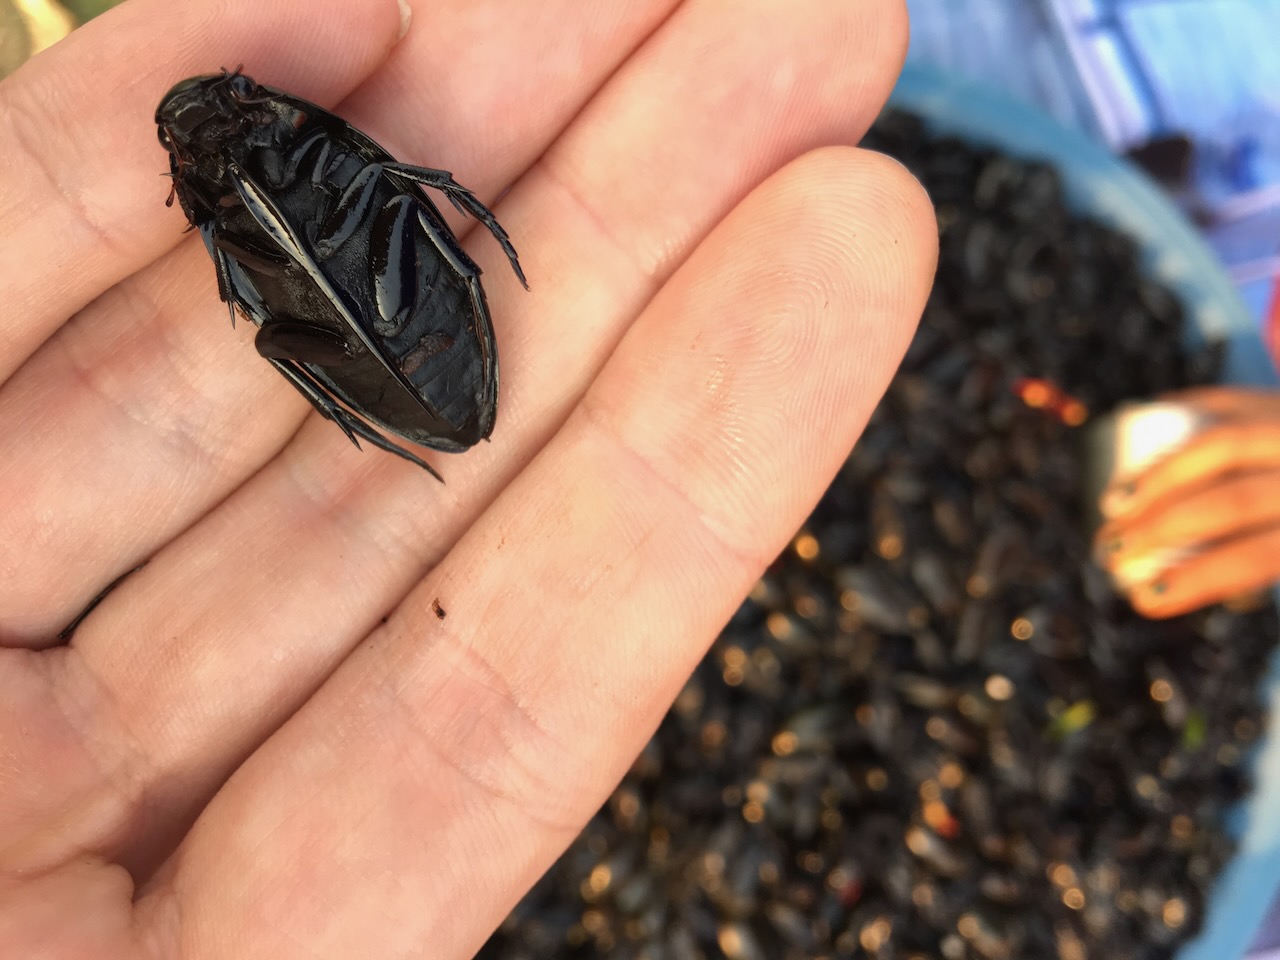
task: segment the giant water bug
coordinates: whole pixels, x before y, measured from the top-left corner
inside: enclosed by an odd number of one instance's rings
[[[432,466],[376,429],[443,452],[460,452],[489,437],[495,422],[499,382],[495,339],[479,271],[421,186],[437,188],[457,210],[482,222],[499,242],[521,283],[528,289],[513,245],[489,209],[447,172],[398,162],[365,134],[316,105],[254,81],[239,70],[183,79],[162,98],[156,113],[159,140],[170,156],[170,206],[175,197],[214,261],[219,293],[235,320],[236,307],[257,326],[256,349],[327,418],[335,422],[358,447],[358,438],[412,461],[440,478]]]

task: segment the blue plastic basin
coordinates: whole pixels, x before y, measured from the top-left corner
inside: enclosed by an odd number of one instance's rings
[[[1189,322],[1188,338],[1228,341],[1224,379],[1235,384],[1280,386],[1251,315],[1210,250],[1178,210],[1142,172],[1100,146],[1035,109],[940,71],[908,66],[895,89],[889,104],[919,114],[933,132],[950,134],[1022,157],[1043,159],[1060,169],[1068,201],[1074,208],[1133,236],[1142,248],[1148,271],[1181,297]],[[1215,882],[1203,932],[1178,954],[1178,960],[1239,960],[1244,957],[1280,885],[1280,739],[1269,721],[1267,734],[1254,757],[1254,792],[1227,825],[1240,844],[1237,855]],[[1280,715],[1280,658],[1276,656],[1263,690],[1273,718]]]

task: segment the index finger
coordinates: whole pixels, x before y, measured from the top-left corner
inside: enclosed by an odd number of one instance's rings
[[[331,103],[352,89],[384,59],[402,29],[398,0],[315,0],[262,4],[249,0],[194,0],[176,4],[163,0],[131,0],[81,28],[0,83],[0,273],[0,382],[4,381],[67,317],[177,243],[186,224],[178,211],[164,209],[166,157],[157,142],[154,122],[157,94],[191,73],[205,73],[247,62],[263,64],[261,81],[307,92],[308,98]],[[122,84],[101,82],[122,75],[121,62],[131,64]],[[170,38],[167,46],[155,46],[157,36]]]

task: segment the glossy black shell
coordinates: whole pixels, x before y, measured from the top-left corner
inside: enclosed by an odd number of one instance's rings
[[[241,73],[225,73],[182,80],[164,96],[155,114],[161,144],[169,151],[174,193],[190,223],[199,230],[216,267],[220,296],[258,325],[257,350],[354,441],[357,436],[429,468],[420,458],[370,429],[369,424],[418,444],[450,452],[463,451],[491,434],[498,404],[498,366],[492,327],[478,267],[469,258],[420,184],[440,189],[455,207],[482,220],[503,246],[522,284],[525,280],[507,236],[489,211],[446,172],[399,163],[364,134],[316,105],[252,81]]]

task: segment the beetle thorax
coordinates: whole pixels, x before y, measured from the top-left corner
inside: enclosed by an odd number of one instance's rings
[[[167,93],[157,110],[156,119],[161,144],[178,158],[180,165],[204,165],[206,158],[218,157],[229,143],[257,146],[274,145],[282,125],[279,105],[262,96],[263,90],[249,78],[237,73],[190,78],[178,84]]]

